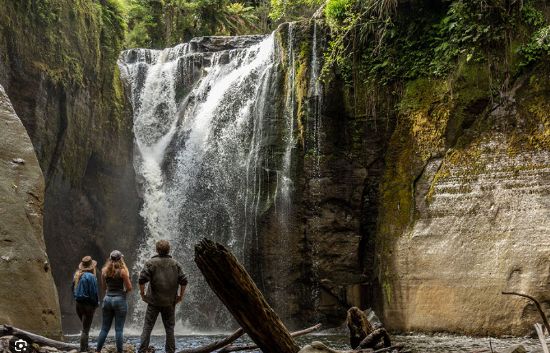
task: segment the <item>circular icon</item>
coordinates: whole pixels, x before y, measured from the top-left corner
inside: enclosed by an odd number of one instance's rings
[[[30,345],[26,340],[17,337],[13,337],[10,341],[10,351],[14,353],[26,353],[30,351],[29,349]]]

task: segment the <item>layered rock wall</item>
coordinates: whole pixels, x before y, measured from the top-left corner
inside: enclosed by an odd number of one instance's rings
[[[528,333],[538,318],[533,305],[529,301],[501,295],[501,291],[514,291],[534,295],[549,311],[550,267],[550,142],[550,124],[547,107],[548,83],[546,70],[538,69],[517,80],[496,103],[490,101],[485,68],[466,65],[459,69],[456,79],[411,82],[407,87],[400,108],[401,123],[394,133],[387,155],[388,167],[383,181],[378,241],[381,272],[380,280],[384,293],[384,311],[386,322],[393,328],[398,330],[459,332],[469,334],[518,335]]]

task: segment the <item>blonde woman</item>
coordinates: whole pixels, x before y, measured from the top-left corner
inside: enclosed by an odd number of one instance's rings
[[[122,253],[117,250],[113,250],[102,270],[102,286],[105,291],[105,295],[102,307],[102,327],[98,339],[96,351],[101,352],[107,335],[111,327],[114,318],[115,323],[115,333],[117,353],[123,353],[123,331],[127,310],[126,294],[132,290],[128,269],[123,259]]]
[[[89,256],[82,257],[82,259],[74,275],[72,285],[72,290],[76,303],[76,312],[82,324],[82,330],[80,340],[80,352],[86,352],[88,349],[88,338],[90,329],[93,319],[94,313],[99,304],[98,291],[98,285],[96,275],[96,268],[97,262]]]

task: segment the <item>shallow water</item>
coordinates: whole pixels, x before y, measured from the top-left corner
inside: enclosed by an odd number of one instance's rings
[[[409,334],[407,335],[392,335],[393,343],[401,343],[405,344],[409,351],[417,353],[472,352],[491,352],[491,347],[496,352],[516,344],[523,344],[529,353],[540,350],[541,346],[537,339],[525,338],[485,338],[436,334],[432,335],[420,334]],[[320,341],[333,348],[338,349],[350,349],[347,336],[342,335],[315,334],[297,338],[298,342],[302,346],[314,341]],[[215,340],[225,337],[225,335],[186,335],[184,336],[177,336],[176,341],[177,349],[180,350],[188,348],[193,348],[205,345]],[[155,347],[159,353],[164,351],[164,336],[159,335],[151,337],[151,345]],[[135,345],[139,344],[139,336],[132,335],[125,338],[126,342]],[[243,338],[236,341],[236,344],[241,343],[249,343],[249,339]],[[78,336],[71,336],[67,338],[74,342],[78,341]],[[107,339],[107,344],[113,344],[113,337],[111,336]],[[95,346],[95,340],[92,338],[91,346]],[[260,352],[258,351],[247,351],[250,352]]]

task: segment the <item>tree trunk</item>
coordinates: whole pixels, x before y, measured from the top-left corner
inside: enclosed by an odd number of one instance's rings
[[[375,348],[378,343],[382,340],[385,348],[390,347],[391,345],[391,341],[386,329],[380,328],[375,330],[365,337],[365,339],[359,344],[359,348],[363,349],[366,348]]]
[[[356,349],[360,344],[368,335],[374,331],[374,330],[371,324],[368,320],[367,315],[363,311],[356,307],[353,307],[348,310],[346,320],[350,335],[350,345],[352,349]]]
[[[243,329],[264,353],[297,353],[300,349],[282,322],[267,302],[245,269],[231,253],[223,245],[204,239],[195,248],[195,261],[205,278],[208,284],[225,305]]]
[[[54,340],[26,331],[7,325],[0,325],[0,336],[15,336],[22,339],[26,340],[30,344],[35,343],[41,346],[46,346],[55,348],[61,350],[70,351],[68,350],[79,349],[79,345],[75,344],[71,344]]]

